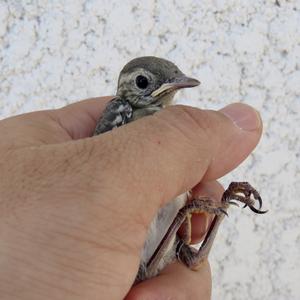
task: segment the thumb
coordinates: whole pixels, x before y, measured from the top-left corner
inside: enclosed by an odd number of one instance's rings
[[[153,115],[131,123],[112,131],[96,137],[69,142],[69,153],[76,152],[74,157],[81,165],[82,171],[95,181],[97,185],[110,191],[107,202],[113,199],[115,207],[122,207],[126,212],[129,208],[139,214],[143,211],[151,219],[157,208],[179,194],[190,189],[202,180],[211,180],[221,177],[241,163],[251,152],[257,144],[260,138],[262,130],[262,124],[258,113],[248,105],[240,104],[232,104],[219,111],[202,110],[184,106],[177,106],[169,107]]]

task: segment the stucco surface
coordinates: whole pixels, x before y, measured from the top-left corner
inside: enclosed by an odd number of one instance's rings
[[[213,272],[213,299],[231,300],[236,299],[300,299],[300,137],[300,0],[280,1],[217,0],[191,1],[111,1],[101,0],[40,1],[2,0],[0,6],[0,118],[35,110],[59,107],[84,98],[115,93],[118,71],[131,58],[143,55],[154,55],[167,58],[177,63],[184,72],[202,81],[201,87],[182,92],[177,98],[177,102],[204,108],[218,109],[229,103],[239,101],[252,105],[261,112],[264,125],[264,132],[261,142],[252,155],[236,170],[221,180],[226,185],[231,181],[246,180],[252,183],[261,193],[269,212],[263,216],[258,216],[246,210],[231,209],[229,218],[225,220],[210,258]]]

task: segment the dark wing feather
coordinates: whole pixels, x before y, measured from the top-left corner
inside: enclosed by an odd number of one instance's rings
[[[122,99],[118,97],[116,97],[109,102],[104,111],[102,115],[99,119],[96,126],[95,130],[94,135],[98,135],[105,132],[112,130],[112,129],[123,125],[131,121],[132,115],[132,108],[129,102]]]

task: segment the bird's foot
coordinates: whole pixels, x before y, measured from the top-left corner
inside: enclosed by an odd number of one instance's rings
[[[182,214],[182,219],[185,215],[185,234],[183,239],[179,239],[176,251],[177,258],[190,268],[193,269],[197,269],[203,260],[207,258],[214,241],[218,228],[227,212],[228,207],[231,205],[238,205],[238,202],[244,203],[244,207],[249,207],[254,212],[260,214],[268,212],[261,210],[262,204],[262,200],[258,192],[247,182],[232,182],[224,193],[220,203],[216,202],[206,197],[201,197],[197,199],[192,199],[187,205],[182,208],[178,214]],[[214,216],[213,220],[199,249],[198,250],[189,246],[191,233],[191,214],[198,214],[203,212],[215,215]],[[255,208],[255,202],[258,201],[259,208]]]
[[[254,212],[260,214],[266,213],[268,211],[265,211],[261,210],[262,205],[262,201],[261,197],[257,191],[257,190],[252,187],[248,182],[232,182],[224,193],[222,197],[222,202],[225,203],[236,205],[238,206],[238,202],[244,203],[244,207],[248,207]],[[257,200],[259,206],[258,208],[254,207]]]

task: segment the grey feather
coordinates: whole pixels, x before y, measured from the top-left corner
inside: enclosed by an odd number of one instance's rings
[[[102,115],[98,121],[94,134],[96,135],[112,130],[112,129],[123,125],[127,123],[131,120],[133,112],[131,105],[126,101],[121,99],[121,98],[116,97],[108,103]]]

